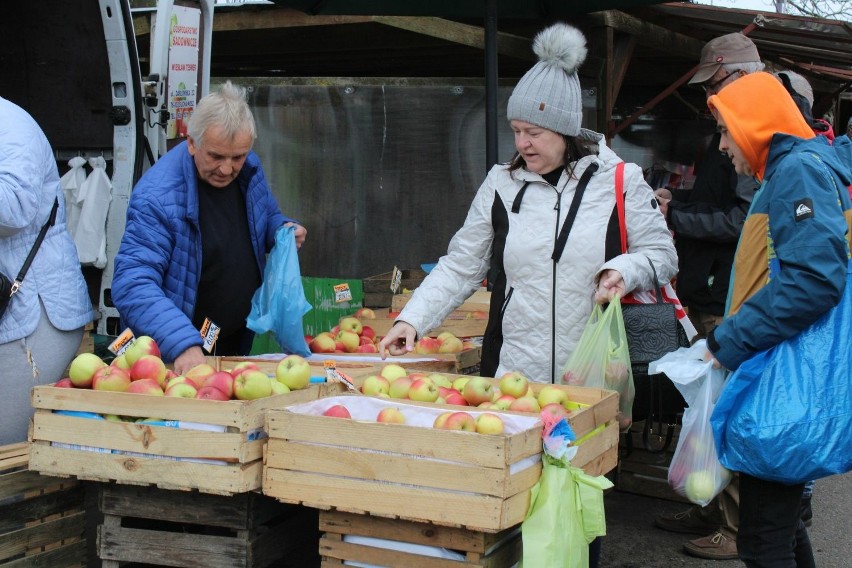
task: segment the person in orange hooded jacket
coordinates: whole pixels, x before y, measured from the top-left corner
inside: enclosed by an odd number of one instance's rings
[[[817,137],[782,84],[769,73],[752,73],[729,85],[707,100],[721,130],[720,150],[730,156],[738,174],[754,176],[761,184],[751,205],[735,255],[733,272],[724,321],[708,335],[707,344],[711,357],[732,371],[749,358],[801,332],[839,303],[845,286],[852,231],[852,205],[845,189],[852,180],[852,175],[822,135]],[[748,568],[814,567],[813,554],[807,532],[799,514],[803,484],[789,486],[740,473],[740,522],[736,549]]]

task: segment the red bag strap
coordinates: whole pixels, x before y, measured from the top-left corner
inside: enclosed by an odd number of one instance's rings
[[[615,172],[615,187],[617,211],[619,224],[621,247],[622,254],[627,253],[627,239],[625,217],[624,188],[624,161],[617,164]]]

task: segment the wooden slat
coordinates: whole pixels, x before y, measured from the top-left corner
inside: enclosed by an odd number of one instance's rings
[[[70,568],[83,567],[87,565],[86,561],[87,545],[86,541],[81,540],[70,544],[60,546],[41,553],[35,554],[14,560],[7,563],[3,564],[3,568],[52,568],[61,567]]]
[[[195,489],[206,493],[227,494],[241,493],[257,489],[261,486],[262,472],[262,459],[240,465],[218,465],[153,458],[133,457],[116,454],[105,454],[54,447],[47,444],[33,444],[31,452],[31,469],[51,475],[69,475],[84,479],[151,485],[165,488],[186,490]]]
[[[247,543],[242,539],[227,537],[125,528],[102,525],[98,528],[98,546],[99,558],[103,560],[135,562],[165,566],[173,566],[189,568],[233,568],[247,566]]]
[[[82,511],[48,521],[9,532],[0,534],[0,561],[20,554],[65,540],[82,538],[85,530],[86,514]]]

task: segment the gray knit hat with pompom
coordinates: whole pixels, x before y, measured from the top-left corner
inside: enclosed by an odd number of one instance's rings
[[[533,50],[540,60],[519,81],[508,101],[507,116],[509,120],[522,120],[568,136],[578,136],[582,120],[582,95],[577,70],[585,59],[587,52],[585,37],[578,29],[562,23],[558,23],[539,32],[534,39]]]

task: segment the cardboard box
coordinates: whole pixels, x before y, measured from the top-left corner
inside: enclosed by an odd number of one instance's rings
[[[537,414],[500,412],[506,423],[506,434],[495,436],[431,428],[436,416],[448,410],[465,410],[475,415],[487,411],[466,407],[455,407],[350,395],[346,395],[268,412],[267,428],[270,438],[267,448],[262,492],[287,503],[301,503],[308,506],[447,525],[487,532],[498,532],[522,522],[529,506],[529,491],[541,475],[541,423]],[[593,432],[581,445],[572,463],[595,476],[613,469],[617,462],[618,428],[615,418],[618,402],[617,393],[589,388],[565,387],[574,401],[589,405],[573,414],[569,421],[578,438]],[[379,407],[396,406],[406,414],[407,424],[388,424],[373,422]],[[353,421],[322,416],[322,410],[336,403],[345,403],[352,410]]]
[[[217,494],[236,494],[261,488],[262,456],[267,437],[263,430],[266,410],[316,399],[343,391],[339,383],[323,383],[290,393],[249,401],[216,401],[42,386],[33,388],[31,402],[36,411],[30,432],[30,468],[43,474],[131,484],[154,485],[166,489],[194,490]],[[109,414],[138,419],[158,419],[151,423],[107,421],[101,417]]]

